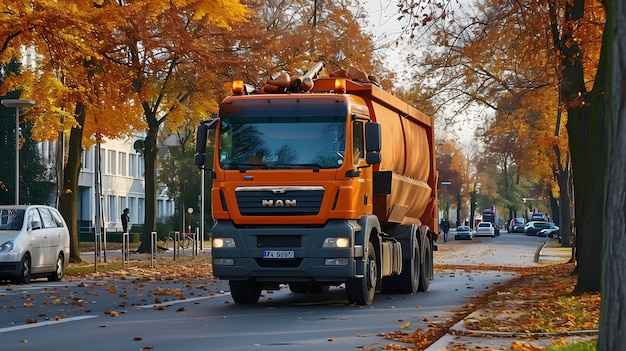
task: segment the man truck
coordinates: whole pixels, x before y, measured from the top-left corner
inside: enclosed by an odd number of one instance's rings
[[[433,275],[433,253],[438,234],[436,176],[433,119],[383,90],[365,75],[353,68],[333,72],[322,77],[324,63],[319,63],[303,76],[284,75],[271,80],[261,89],[253,89],[241,81],[233,81],[233,94],[222,101],[216,118],[201,123],[197,130],[195,163],[202,169],[209,171],[213,181],[211,195],[212,213],[215,223],[212,229],[212,263],[214,276],[229,281],[232,299],[238,304],[256,304],[264,289],[275,290],[286,284],[293,293],[323,293],[333,286],[344,286],[349,304],[368,305],[373,301],[375,292],[409,294],[428,289]],[[212,167],[205,168],[206,157],[212,154]],[[213,141],[213,152],[207,152],[207,138]]]

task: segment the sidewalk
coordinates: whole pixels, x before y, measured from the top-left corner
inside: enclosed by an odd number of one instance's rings
[[[521,343],[531,344],[536,347],[544,347],[552,345],[552,340],[556,338],[563,338],[566,342],[571,343],[589,340],[597,338],[598,330],[592,330],[576,331],[565,334],[545,333],[534,333],[488,332],[472,330],[466,328],[466,323],[479,319],[481,315],[486,313],[480,308],[469,315],[450,328],[447,334],[424,350],[427,351],[479,350],[512,350],[511,345],[516,342]],[[562,247],[556,239],[550,239],[544,243],[538,253],[536,261],[543,265],[559,264],[568,262],[572,254],[572,248]]]

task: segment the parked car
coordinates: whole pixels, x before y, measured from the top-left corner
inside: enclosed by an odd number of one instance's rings
[[[495,230],[493,225],[489,222],[481,222],[476,226],[475,235],[476,236],[488,236],[495,237]]]
[[[469,226],[458,226],[456,229],[455,236],[455,240],[466,239],[471,240],[473,236],[472,232]]]
[[[34,277],[46,277],[52,281],[57,281],[63,278],[65,268],[69,260],[70,237],[68,228],[62,216],[55,208],[41,205],[28,205],[12,206],[2,205],[0,209],[0,279],[10,279],[15,282],[27,284]]]
[[[511,233],[524,233],[525,227],[525,222],[524,218],[513,218],[510,222],[508,228],[508,232]]]
[[[536,236],[539,231],[543,229],[547,229],[551,228],[551,223],[543,221],[530,221],[525,225],[525,229],[524,231],[525,235],[532,236]]]
[[[550,226],[549,228],[541,229],[541,230],[537,232],[537,236],[544,237],[548,237],[552,238],[556,234],[558,238],[560,232],[560,228],[552,223],[550,223],[549,222]]]

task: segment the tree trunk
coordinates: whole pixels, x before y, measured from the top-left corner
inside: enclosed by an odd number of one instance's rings
[[[162,121],[157,119],[156,114],[145,101],[143,104],[145,117],[148,124],[148,128],[143,151],[145,166],[145,214],[143,231],[141,237],[141,243],[137,252],[145,253],[151,251],[151,233],[156,231],[156,198],[157,160],[157,137],[159,128]]]
[[[70,134],[67,165],[64,170],[64,184],[62,185],[61,208],[61,212],[68,226],[70,233],[70,262],[80,263],[82,260],[80,256],[79,242],[78,238],[79,234],[77,213],[78,195],[78,183],[81,164],[81,159],[83,150],[82,145],[83,130],[82,127],[84,125],[86,112],[84,104],[77,102],[76,107],[75,116],[78,126],[71,129]]]
[[[597,191],[605,188],[607,169],[606,157],[608,153],[606,141],[606,131],[603,127],[600,106],[601,101],[599,96],[592,100],[584,84],[583,54],[573,35],[576,21],[581,18],[585,0],[577,0],[566,3],[566,19],[563,30],[563,38],[560,42],[559,48],[563,57],[562,61],[563,75],[560,94],[567,107],[568,119],[567,126],[570,142],[575,199],[576,256],[578,277],[576,291],[598,292],[601,287],[601,264],[602,242],[604,234],[604,191]]]
[[[623,349],[626,344],[626,300],[626,269],[623,264],[626,260],[626,200],[624,196],[626,189],[626,104],[624,97],[626,90],[626,4],[621,0],[605,0],[607,21],[605,26],[601,58],[599,68],[598,77],[602,73],[602,78],[606,80],[606,93],[602,99],[606,104],[607,127],[609,131],[610,153],[606,203],[606,233],[604,243],[602,294],[598,344],[597,349],[603,351]]]

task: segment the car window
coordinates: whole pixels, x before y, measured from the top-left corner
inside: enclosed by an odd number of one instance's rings
[[[38,229],[42,228],[42,222],[41,217],[39,213],[36,209],[32,209],[34,210],[29,211],[28,223],[30,224],[30,228],[33,229]]]
[[[490,223],[489,223],[481,222],[483,223],[479,223],[479,227],[490,227]]]
[[[56,227],[64,227],[64,223],[62,217],[58,211],[56,210],[52,210],[51,208],[50,212],[52,215],[52,217],[56,225]]]
[[[24,221],[24,210],[7,209],[9,210],[2,210],[2,213],[0,215],[0,224],[1,222],[0,229],[3,230],[19,230],[22,228]]]
[[[50,212],[47,208],[38,208],[39,211],[43,225],[44,228],[52,228],[57,227],[56,222],[54,221],[52,216]]]

